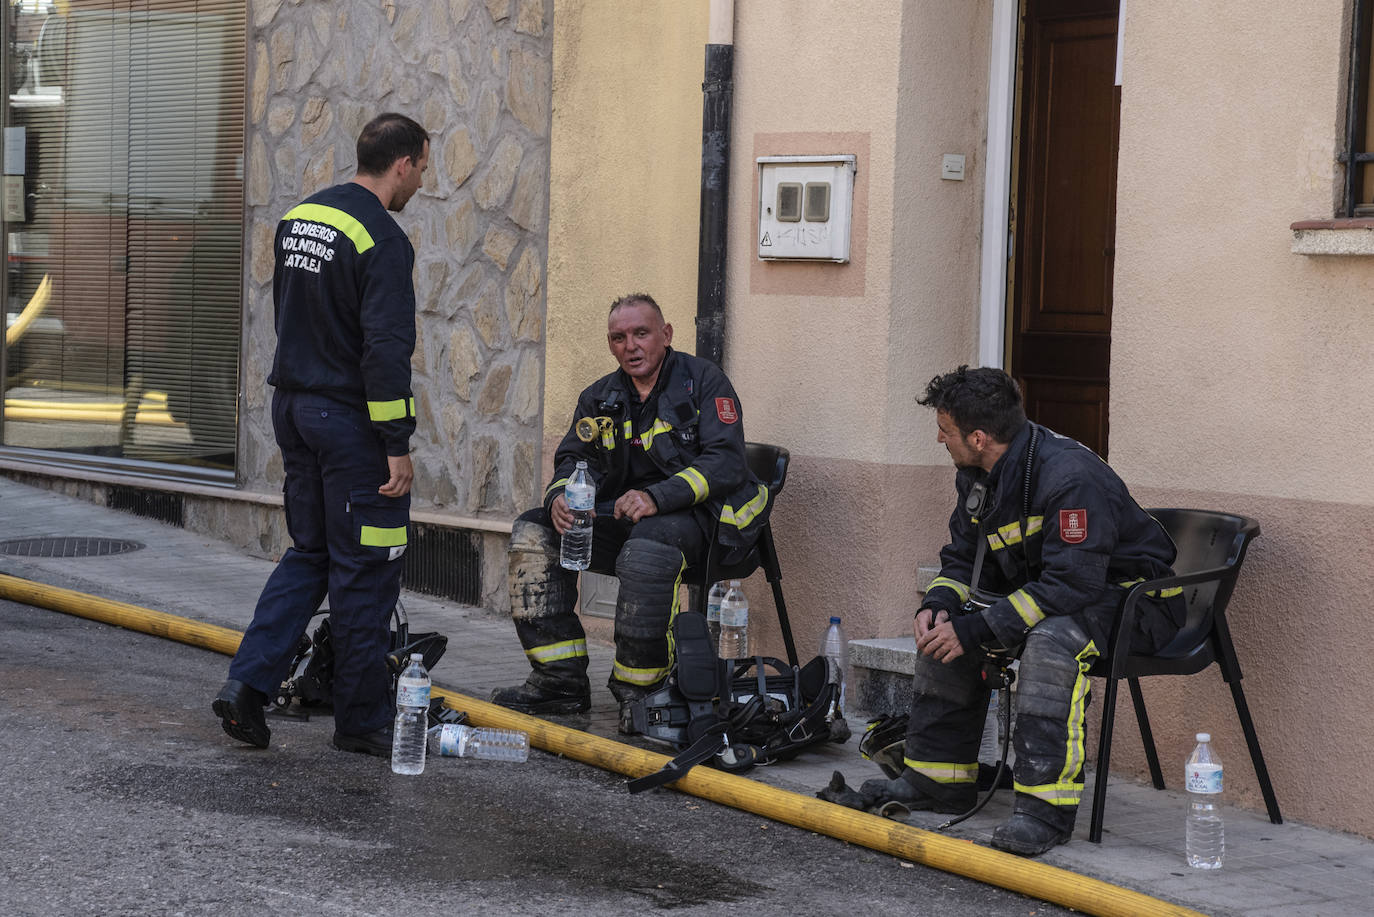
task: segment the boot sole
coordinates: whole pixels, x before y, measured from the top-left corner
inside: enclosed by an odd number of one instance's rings
[[[1040,856],[1058,846],[1068,842],[1070,838],[1066,835],[1047,843],[1039,845],[1022,844],[1000,838],[995,833],[990,842],[992,847],[1002,851],[1025,857],[1033,857]]]
[[[234,739],[259,748],[268,748],[270,743],[270,730],[265,727],[258,727],[242,714],[237,704],[229,700],[218,698],[212,704],[213,711],[221,720],[224,731]]]
[[[561,715],[583,713],[588,712],[592,706],[589,698],[561,699],[531,703],[503,702],[493,699],[492,703],[514,711],[529,714]]]

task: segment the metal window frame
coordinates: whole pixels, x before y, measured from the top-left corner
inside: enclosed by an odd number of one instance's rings
[[[1374,0],[1353,0],[1349,39],[1349,68],[1348,75],[1345,149],[1339,159],[1345,166],[1340,213],[1340,217],[1374,216],[1374,205],[1359,206],[1362,189],[1360,164],[1374,163],[1374,151],[1365,150],[1366,111],[1370,90],[1371,25],[1374,20]]]

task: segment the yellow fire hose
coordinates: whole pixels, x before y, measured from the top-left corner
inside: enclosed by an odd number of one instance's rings
[[[1157,915],[1204,917],[1199,912],[1095,879],[949,837],[705,767],[696,767],[671,786],[682,792],[931,867],[1100,917],[1153,917]],[[0,574],[0,598],[120,626],[232,656],[243,635],[235,630]],[[451,706],[466,711],[473,724],[526,731],[535,747],[634,778],[655,772],[669,760],[667,756],[563,727],[436,686],[434,692]]]

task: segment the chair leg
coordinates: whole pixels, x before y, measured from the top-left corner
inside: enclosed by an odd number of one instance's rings
[[[1248,747],[1254,768],[1265,802],[1270,821],[1274,824],[1282,824],[1282,819],[1276,798],[1259,743],[1257,735],[1239,679],[1230,683],[1232,694]]]
[[[765,527],[759,537],[758,546],[760,558],[772,590],[780,626],[788,658],[789,664],[795,667],[800,664],[781,587],[781,571],[770,527]]]
[[[1100,733],[1099,738],[1089,837],[1091,843],[1101,843],[1107,783],[1110,761],[1110,751],[1114,728],[1115,705],[1117,693],[1117,681],[1109,675],[1105,679]]]
[[[1166,789],[1157,753],[1157,749],[1148,718],[1139,680],[1135,678],[1127,678],[1128,683],[1152,780],[1153,786],[1158,790]]]

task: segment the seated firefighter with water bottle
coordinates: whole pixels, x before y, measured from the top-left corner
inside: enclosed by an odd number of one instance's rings
[[[714,363],[671,349],[672,328],[651,296],[637,292],[617,299],[610,308],[607,339],[619,369],[595,382],[580,395],[571,427],[556,450],[554,474],[541,506],[524,513],[514,523],[509,550],[512,615],[532,670],[524,684],[495,690],[492,702],[533,715],[581,713],[591,708],[585,633],[576,612],[578,568],[619,577],[615,623],[615,659],[608,686],[620,704],[620,731],[631,734],[630,705],[665,681],[675,661],[668,635],[686,570],[702,562],[714,538],[721,552],[751,547],[770,509],[768,490],[747,469],[741,405],[729,380]],[[582,464],[595,490],[589,557],[576,557],[577,542],[586,539],[568,503],[577,501]]]
[[[1024,856],[1036,856],[1070,839],[1083,790],[1084,730],[1089,688],[1088,669],[1107,644],[1126,589],[1135,582],[1170,575],[1176,549],[1165,530],[1139,506],[1113,470],[1082,444],[1026,420],[1017,384],[999,369],[962,367],[932,380],[919,403],[935,408],[939,434],[956,466],[957,504],[949,522],[951,541],[941,552],[941,568],[913,622],[918,652],[903,758],[906,769],[896,779],[866,781],[861,793],[867,806],[895,802],[908,809],[960,814],[975,806],[980,744],[990,693],[980,674],[989,650],[1019,654],[1014,739],[1014,814],[993,832],[992,846]],[[1144,601],[1132,640],[1133,651],[1152,652],[1167,643],[1181,626],[1186,612],[1178,588]]]

